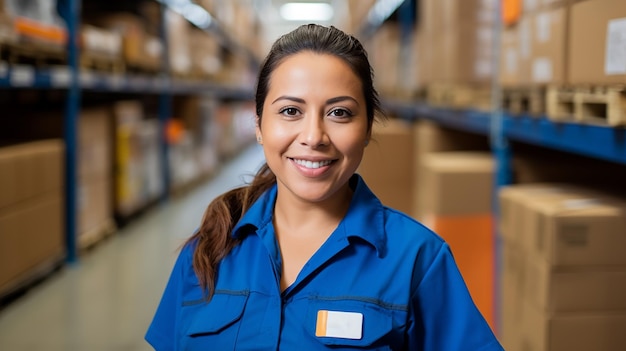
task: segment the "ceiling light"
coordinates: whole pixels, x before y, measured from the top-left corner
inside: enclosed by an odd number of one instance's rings
[[[285,3],[280,8],[280,14],[283,19],[290,21],[330,21],[334,15],[332,6],[327,3],[301,3]]]

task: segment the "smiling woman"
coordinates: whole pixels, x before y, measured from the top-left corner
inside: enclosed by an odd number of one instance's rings
[[[208,206],[199,229],[182,249],[146,338],[158,350],[261,350],[294,349],[317,350],[503,350],[472,301],[447,244],[437,235],[406,215],[383,205],[356,172],[369,140],[374,119],[381,114],[377,93],[372,84],[372,71],[365,52],[358,40],[333,27],[311,25],[302,26],[278,39],[261,67],[256,91],[257,139],[263,148],[267,162],[249,185],[223,194]]]

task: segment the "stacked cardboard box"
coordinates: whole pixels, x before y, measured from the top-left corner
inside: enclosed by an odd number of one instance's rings
[[[418,200],[424,223],[444,238],[450,246],[462,275],[474,301],[489,324],[494,328],[494,290],[495,250],[492,226],[492,194],[495,163],[490,152],[480,152],[435,152],[424,155],[420,160],[421,170],[419,177]]]
[[[567,80],[566,74],[567,66],[567,45],[569,38],[569,1],[525,1],[520,18],[504,28],[501,38],[502,50],[500,75],[501,83],[505,86],[525,86],[550,83],[557,84],[564,84]]]
[[[115,176],[114,180],[115,186],[115,213],[120,217],[125,218],[135,213],[162,195],[164,191],[164,184],[160,176],[162,167],[158,140],[160,136],[158,123],[157,119],[145,119],[145,114],[143,106],[139,101],[128,100],[116,102],[113,106],[113,114],[115,122],[115,151],[114,164]]]
[[[147,31],[145,21],[139,16],[129,13],[117,13],[113,14],[103,15],[93,19],[91,24],[104,28],[119,34],[122,38],[122,52],[125,63],[130,67],[144,70],[157,71],[161,69],[162,63],[163,44],[158,36]]]
[[[406,122],[400,120],[392,119],[382,124],[374,124],[371,141],[365,150],[364,156],[358,170],[368,185],[384,204],[404,212],[410,215],[413,213],[413,207],[412,196],[414,183],[413,176],[414,151],[412,126]]]
[[[421,39],[427,43],[426,50],[432,51],[425,70],[432,71],[429,77],[432,83],[489,84],[492,74],[492,45],[495,2],[490,0],[427,0],[420,2],[418,13],[420,21]]]
[[[111,175],[112,171],[112,133],[110,111],[108,107],[92,107],[82,109],[78,117],[77,176],[77,234],[80,246],[84,242],[92,242],[105,232],[110,232],[113,226],[112,203],[111,197],[112,189]],[[0,132],[0,139],[33,140],[56,138],[62,138],[64,134],[63,117],[57,113],[48,114],[44,113],[33,115],[28,115],[21,118],[7,120],[5,126]]]
[[[626,348],[626,299],[626,260],[622,251],[626,244],[624,229],[626,222],[626,202],[591,190],[560,184],[526,184],[503,188],[499,194],[501,213],[499,228],[503,245],[503,264],[500,277],[502,322],[501,341],[507,350],[617,350]]]
[[[79,119],[78,182],[78,237],[79,243],[92,243],[99,240],[113,228],[112,182],[112,152],[113,148],[112,139],[112,123],[109,109],[105,107],[82,109]]]
[[[571,84],[624,84],[626,77],[626,2],[619,0],[594,0],[580,2],[573,5],[571,10],[570,37],[568,52],[568,56],[570,60],[567,72]]]
[[[64,198],[63,193],[64,145],[61,140],[46,140],[15,145],[0,148],[0,297],[11,292],[43,271],[48,271],[62,261],[65,252],[64,245],[65,236],[63,214]]]

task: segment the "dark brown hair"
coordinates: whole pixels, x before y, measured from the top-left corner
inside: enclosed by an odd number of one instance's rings
[[[260,126],[265,99],[268,93],[272,73],[279,64],[289,56],[305,51],[330,55],[340,58],[346,62],[360,79],[365,100],[368,123],[368,131],[370,131],[376,115],[382,112],[377,92],[373,85],[373,72],[368,60],[366,51],[357,39],[332,26],[328,27],[312,24],[304,25],[281,37],[275,42],[261,66],[258,78],[255,97],[257,119]],[[193,267],[202,287],[206,289],[210,298],[213,293],[218,263],[239,243],[232,235],[232,229],[252,204],[276,182],[276,178],[266,163],[257,173],[250,184],[228,191],[212,201],[206,210],[199,229],[187,242],[187,244],[198,242],[193,255]]]

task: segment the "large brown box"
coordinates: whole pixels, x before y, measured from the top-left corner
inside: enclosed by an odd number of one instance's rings
[[[19,144],[0,148],[0,210],[13,205],[36,198],[51,192],[57,192],[64,187],[63,171],[64,145],[62,141],[57,139]]]
[[[622,0],[595,0],[591,1],[582,1],[571,6],[571,30],[568,54],[570,60],[568,68],[569,81],[573,84],[624,84],[626,80],[626,56],[624,48],[626,44],[626,8],[626,2]]]
[[[0,296],[11,290],[20,282],[29,278],[33,271],[43,264],[57,264],[64,252],[63,196],[57,191],[0,210]]]
[[[425,216],[424,211],[429,209],[429,200],[425,197],[420,196],[422,189],[430,185],[422,183],[424,179],[422,175],[424,171],[422,163],[422,158],[426,155],[433,152],[461,151],[472,150],[488,150],[489,146],[486,137],[443,127],[433,122],[423,119],[418,119],[414,124],[414,151],[413,174],[415,186],[413,188],[413,216],[419,220],[423,220]]]
[[[563,84],[567,82],[566,73],[567,61],[568,19],[568,7],[557,7],[555,8],[547,9],[534,14],[531,17],[532,46],[531,51],[532,59],[530,68],[532,83],[544,83]]]
[[[626,246],[626,236],[623,231],[626,226],[626,207],[623,202],[608,200],[602,195],[595,196],[591,194],[573,194],[573,196],[549,199],[529,198],[525,200],[524,209],[527,216],[523,218],[526,223],[522,233],[524,246],[530,256],[546,261],[553,267],[596,265],[626,265],[626,256],[623,251]]]
[[[501,247],[501,267],[499,270],[500,275],[498,281],[500,300],[500,310],[501,322],[498,337],[505,350],[510,351],[517,351],[521,350],[521,334],[523,311],[523,294],[526,283],[524,254],[520,247],[508,241],[504,241]]]
[[[421,196],[427,200],[419,202],[425,206],[424,213],[440,216],[453,216],[491,213],[492,207],[493,176],[495,168],[495,163],[492,155],[487,152],[473,152],[469,151],[463,152],[437,152],[424,155],[421,161],[423,169],[421,184]]]
[[[399,210],[408,214],[412,214],[412,207],[413,167],[414,158],[413,149],[413,127],[407,122],[391,119],[383,125],[375,124],[372,133],[372,139],[366,149],[361,163],[358,170],[368,185],[384,204]]]
[[[525,261],[526,281],[523,294],[533,306],[547,312],[584,312],[621,310],[626,312],[626,266],[605,266],[599,267],[591,266],[564,268],[553,268],[546,262],[528,257]]]
[[[63,159],[64,146],[61,140],[46,140],[21,144],[0,148],[0,295],[7,293],[27,280],[32,278],[41,265],[58,264],[64,253],[63,195]]]
[[[536,230],[530,223],[529,216],[530,212],[526,210],[526,202],[531,201],[536,201],[540,202],[555,199],[567,199],[578,198],[584,194],[584,190],[569,184],[553,183],[530,183],[506,186],[499,189],[498,197],[500,213],[499,227],[499,233],[505,241],[517,245],[521,248],[528,250],[526,236],[529,231]]]
[[[528,301],[524,301],[522,311],[523,324],[521,329],[520,346],[519,350],[546,351],[578,351],[601,350],[626,350],[626,312],[621,311],[605,312],[573,313],[561,313],[553,314],[542,311],[534,307]]]

